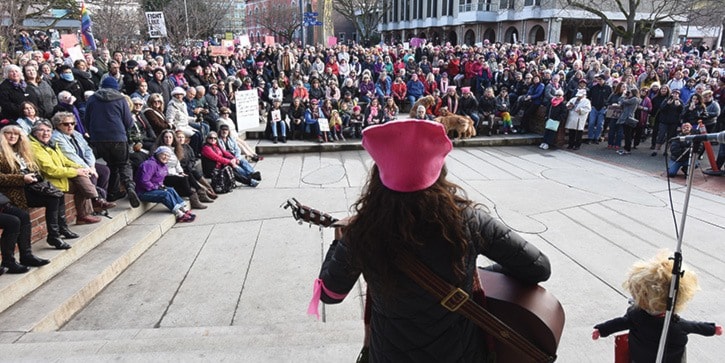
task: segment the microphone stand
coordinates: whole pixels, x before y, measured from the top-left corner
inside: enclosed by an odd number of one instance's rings
[[[662,333],[659,342],[657,357],[655,362],[659,363],[663,362],[664,354],[669,328],[674,312],[674,308],[679,287],[680,278],[684,272],[681,271],[682,263],[682,258],[681,247],[683,239],[687,214],[694,175],[696,158],[695,147],[700,140],[693,140],[690,150],[690,162],[689,160],[685,197],[683,205],[683,210],[678,235],[677,245],[674,254],[673,261],[672,276],[667,303],[667,308]]]

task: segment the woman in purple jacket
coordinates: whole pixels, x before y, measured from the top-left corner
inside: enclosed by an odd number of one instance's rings
[[[159,146],[155,151],[153,157],[143,162],[140,166],[136,176],[136,192],[140,200],[145,202],[162,203],[176,215],[177,222],[191,222],[195,220],[196,215],[191,213],[191,210],[187,208],[183,200],[175,190],[171,187],[166,187],[163,183],[168,171],[166,164],[172,154],[172,150],[166,146]]]

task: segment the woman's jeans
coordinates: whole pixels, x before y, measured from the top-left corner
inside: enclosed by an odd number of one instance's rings
[[[140,200],[146,202],[161,203],[165,206],[170,210],[175,213],[182,207],[184,206],[184,201],[175,190],[174,188],[168,187],[164,189],[160,189],[144,192],[138,195]]]

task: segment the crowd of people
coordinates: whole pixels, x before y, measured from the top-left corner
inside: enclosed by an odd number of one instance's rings
[[[667,141],[680,132],[714,132],[724,129],[725,77],[722,51],[687,43],[671,47],[641,46],[484,43],[478,46],[429,44],[417,47],[379,45],[371,47],[337,45],[333,47],[284,45],[238,47],[228,55],[212,55],[211,48],[195,46],[172,51],[161,45],[136,46],[122,50],[99,49],[74,59],[59,48],[35,47],[2,57],[3,72],[0,87],[0,121],[7,146],[2,149],[8,175],[17,174],[18,178],[0,186],[15,207],[46,206],[49,242],[57,248],[71,247],[60,238],[72,238],[65,221],[62,203],[21,199],[24,184],[34,183],[30,175],[42,176],[62,191],[76,194],[77,223],[97,223],[100,219],[94,214],[115,206],[115,200],[127,197],[134,208],[143,200],[160,201],[159,190],[166,190],[167,205],[181,221],[192,221],[191,211],[179,201],[189,197],[191,208],[200,209],[216,195],[208,180],[214,170],[229,167],[237,181],[254,188],[262,177],[251,165],[262,158],[240,137],[236,117],[236,91],[257,91],[261,121],[267,123],[266,136],[275,143],[299,138],[319,142],[338,142],[361,137],[364,128],[398,119],[403,111],[430,120],[449,113],[470,117],[481,135],[530,132],[543,113],[548,121],[541,149],[553,148],[557,131],[567,129],[567,149],[577,150],[584,144],[606,143],[607,148],[626,156],[649,139],[652,156],[658,155]],[[680,144],[670,163],[685,169]],[[725,164],[725,149],[721,146],[717,164]],[[201,173],[196,166],[199,159],[207,166]]]

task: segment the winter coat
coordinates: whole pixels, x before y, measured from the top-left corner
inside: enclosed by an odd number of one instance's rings
[[[13,84],[9,79],[5,79],[0,85],[0,119],[7,119],[11,121],[14,121],[23,116],[20,106],[22,102],[31,100],[30,95],[26,89],[20,87],[23,87],[18,84]]]
[[[34,159],[38,166],[43,177],[60,190],[64,192],[68,192],[70,188],[69,178],[73,178],[78,176],[77,168],[82,168],[82,166],[72,161],[63,154],[59,147],[51,142],[51,144],[44,144],[35,138],[30,136],[30,142],[34,157]]]
[[[371,325],[373,333],[370,346],[371,362],[483,362],[488,354],[482,331],[470,320],[441,306],[440,302],[406,276],[404,272],[398,271],[395,279],[400,285],[395,295],[386,297],[374,294],[380,283],[374,272],[357,269],[350,264],[350,256],[353,252],[343,239],[330,247],[319,276],[323,285],[322,301],[329,304],[341,302],[345,298],[329,297],[326,290],[341,295],[349,293],[358,281],[360,274],[364,273],[371,296]],[[478,255],[485,255],[498,263],[492,268],[514,277],[525,283],[533,284],[548,279],[550,272],[550,265],[547,257],[506,226],[480,210],[469,209],[465,211],[464,219],[470,240],[468,252],[464,258],[466,277],[460,287],[471,295],[473,288],[473,279],[476,273],[476,259]],[[410,252],[444,280],[454,281],[449,260],[440,257],[449,255],[441,241],[431,239],[418,249]]]
[[[655,362],[664,323],[664,316],[658,316],[652,315],[643,310],[634,307],[629,309],[623,317],[616,318],[597,325],[594,328],[599,330],[601,336],[606,337],[615,332],[629,329],[629,348],[631,362]],[[680,363],[685,352],[685,348],[688,341],[687,335],[691,333],[712,337],[715,333],[715,323],[688,321],[675,314],[669,327],[665,352],[663,363]]]
[[[84,120],[91,142],[128,142],[126,130],[132,126],[134,120],[126,97],[118,91],[108,88],[102,88],[91,96],[87,103]]]
[[[149,191],[156,190],[162,187],[165,178],[168,174],[168,169],[166,165],[162,163],[155,157],[150,157],[140,165],[135,175],[135,179],[136,185],[135,189],[138,194],[141,194]]]
[[[591,104],[590,100],[585,97],[580,100],[576,97],[567,102],[567,106],[571,105],[572,107],[569,111],[569,113],[565,127],[567,129],[577,130],[581,131],[583,130],[588,119],[589,112],[591,111]]]

